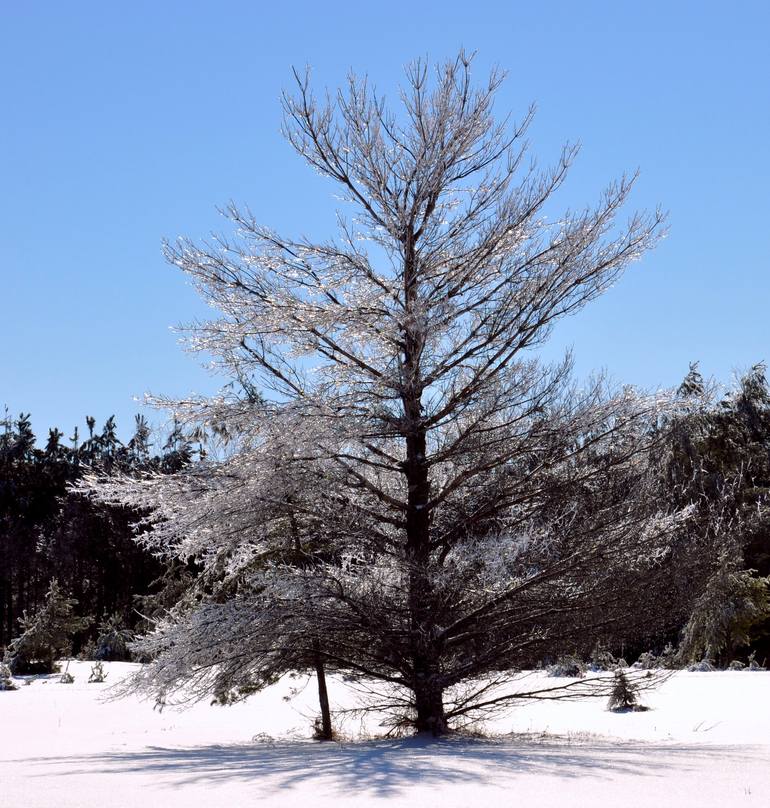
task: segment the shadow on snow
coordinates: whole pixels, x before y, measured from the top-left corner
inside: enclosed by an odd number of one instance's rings
[[[536,774],[566,778],[593,777],[607,780],[626,775],[658,777],[689,770],[709,760],[725,762],[731,759],[743,761],[751,754],[751,747],[707,746],[673,746],[650,744],[571,743],[458,739],[425,740],[413,739],[383,740],[345,744],[300,742],[240,745],[217,745],[187,748],[148,747],[137,751],[119,751],[82,756],[36,758],[34,764],[56,766],[57,772],[39,772],[39,776],[63,774],[59,766],[66,765],[68,774],[111,775],[142,773],[169,779],[163,784],[170,787],[205,782],[213,785],[248,780],[255,789],[277,791],[312,782],[320,789],[382,797],[395,795],[412,785],[484,784],[511,785],[517,777]]]

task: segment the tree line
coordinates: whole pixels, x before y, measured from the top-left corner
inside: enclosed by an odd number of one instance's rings
[[[81,441],[77,430],[66,444],[59,429],[52,428],[43,447],[38,445],[27,414],[13,419],[5,413],[0,440],[0,649],[18,634],[18,620],[24,612],[37,612],[53,579],[78,602],[78,615],[92,617],[89,626],[92,635],[100,615],[116,615],[130,629],[140,621],[136,598],[148,595],[169,569],[136,541],[138,511],[104,504],[69,488],[87,470],[157,471],[170,474],[206,456],[203,447],[177,425],[153,453],[150,430],[142,416],[137,416],[134,434],[124,446],[117,438],[115,421],[111,417],[97,433],[93,418],[86,417],[87,436]],[[710,654],[727,663],[739,652],[770,656],[770,621],[765,613],[761,579],[770,576],[770,522],[764,508],[770,489],[770,394],[763,364],[754,367],[719,397],[715,394],[716,384],[705,381],[694,364],[677,391],[686,410],[665,426],[665,438],[657,461],[663,489],[673,506],[694,505],[698,514],[689,529],[693,532],[709,532],[715,509],[729,532],[706,560],[711,585],[697,593],[691,612],[667,633],[651,638],[651,645],[659,648],[669,640],[677,644],[685,635],[691,654]]]
[[[44,443],[36,440],[27,413],[12,419],[7,412],[0,422],[0,648],[6,647],[20,632],[19,622],[25,612],[31,615],[40,610],[53,579],[63,592],[77,601],[76,613],[87,621],[74,637],[76,651],[96,635],[100,621],[108,617],[130,630],[140,621],[135,597],[151,593],[154,582],[163,577],[165,567],[135,541],[134,523],[140,515],[130,509],[101,504],[72,490],[70,486],[87,470],[172,473],[193,460],[198,449],[176,424],[157,450],[153,451],[151,430],[142,416],[137,416],[132,437],[124,444],[118,439],[115,421],[110,417],[99,431],[93,418],[87,416],[85,436],[81,436],[77,427],[69,441],[58,428],[51,428]]]

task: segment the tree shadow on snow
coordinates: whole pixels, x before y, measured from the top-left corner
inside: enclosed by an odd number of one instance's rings
[[[706,760],[743,761],[753,752],[750,747],[667,745],[599,742],[579,743],[456,739],[426,740],[412,738],[349,743],[278,742],[274,744],[216,745],[186,748],[149,747],[140,750],[77,756],[39,758],[31,762],[58,768],[49,774],[61,776],[64,764],[68,774],[150,774],[170,787],[199,783],[220,784],[247,780],[254,790],[277,791],[310,783],[320,789],[380,797],[393,796],[413,785],[483,784],[512,785],[517,777],[537,774],[569,779],[587,777],[611,779],[624,775],[663,777],[702,765]]]

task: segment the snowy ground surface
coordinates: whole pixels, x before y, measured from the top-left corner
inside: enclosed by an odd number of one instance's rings
[[[108,687],[127,673],[132,665],[108,662],[106,684],[87,684],[90,663],[71,662],[74,684],[61,684],[56,677],[40,678],[14,692],[0,692],[0,804],[5,808],[199,808],[371,806],[530,806],[549,807],[613,805],[668,808],[770,806],[770,672],[679,673],[644,700],[652,709],[645,713],[611,714],[600,701],[522,705],[486,727],[490,739],[400,740],[354,739],[321,745],[308,739],[315,698],[314,682],[288,701],[283,698],[302,681],[287,679],[242,704],[227,708],[200,704],[184,711],[154,711],[152,703],[134,697],[105,702]],[[338,706],[353,703],[343,682],[329,684],[333,700]],[[348,720],[346,731],[355,736],[362,727]],[[527,680],[528,688],[542,676],[538,673]],[[377,734],[376,722],[363,731]]]

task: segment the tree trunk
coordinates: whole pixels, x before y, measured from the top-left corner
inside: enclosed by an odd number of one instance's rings
[[[435,736],[447,733],[447,723],[443,705],[443,688],[438,684],[439,652],[435,642],[436,613],[430,574],[431,548],[431,519],[428,505],[431,493],[430,468],[427,457],[427,433],[423,421],[423,381],[420,364],[426,337],[419,316],[419,275],[415,253],[415,236],[411,232],[404,242],[404,284],[405,308],[411,316],[404,333],[403,382],[402,402],[404,413],[405,460],[403,468],[407,483],[406,534],[406,557],[409,568],[409,600],[412,677],[416,716],[415,727],[418,733],[429,733]]]
[[[320,728],[316,728],[315,738],[318,740],[332,740],[332,727],[330,710],[324,665],[320,653],[316,652],[315,663],[315,667],[317,678],[319,698],[319,702],[321,713],[321,724]]]
[[[449,732],[443,702],[443,690],[435,684],[431,677],[417,677],[414,688],[416,717],[415,726],[418,733],[425,734],[430,733],[433,737],[443,735]]]

